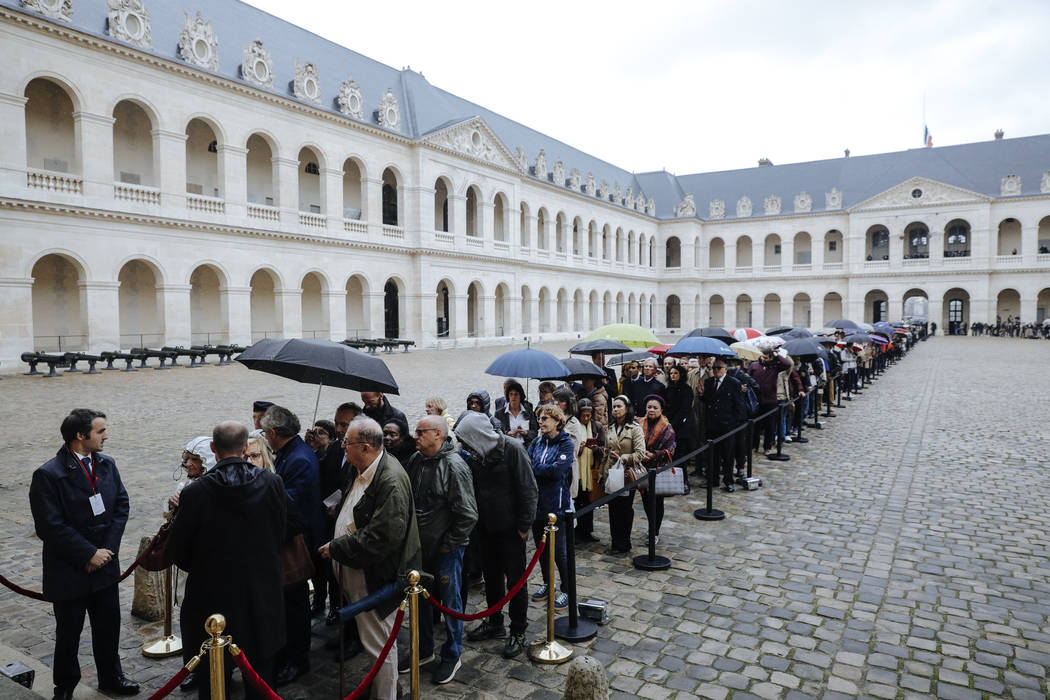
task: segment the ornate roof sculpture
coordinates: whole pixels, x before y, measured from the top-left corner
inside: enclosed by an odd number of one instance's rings
[[[361,88],[358,84],[352,77],[349,77],[341,83],[337,99],[340,112],[349,117],[360,120],[363,119],[363,97]]]
[[[245,46],[240,68],[241,76],[245,81],[261,87],[273,88],[273,62],[268,51],[263,46],[262,39],[257,39]]]
[[[72,22],[73,10],[72,0],[22,0],[22,7],[50,18],[66,22]]]
[[[219,66],[218,47],[218,40],[213,30],[211,22],[206,22],[198,11],[195,18],[191,18],[189,14],[185,13],[186,23],[180,34],[178,49],[180,57],[186,62],[211,71],[217,71]]]
[[[142,0],[107,0],[108,16],[107,28],[109,35],[116,39],[148,50],[152,45],[149,15],[143,4]]]
[[[316,66],[309,62],[301,65],[297,57],[295,69],[295,77],[293,83],[293,93],[297,99],[319,105],[321,104],[321,96],[319,72]]]
[[[394,131],[400,131],[401,123],[400,109],[396,98],[393,94],[392,89],[388,88],[386,93],[380,100],[378,108],[376,112],[378,124],[384,128]]]

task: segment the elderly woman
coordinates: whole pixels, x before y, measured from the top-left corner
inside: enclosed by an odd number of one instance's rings
[[[570,495],[573,461],[575,449],[572,438],[564,429],[566,418],[561,409],[555,404],[544,404],[537,408],[540,433],[530,444],[528,451],[538,489],[538,500],[533,529],[534,540],[538,547],[548,522],[547,513],[554,513],[557,517],[557,530],[555,534],[556,563],[563,586],[566,576],[565,535],[564,514],[572,509],[572,501]],[[564,608],[568,605],[567,593],[559,592],[555,599],[555,608]],[[546,582],[531,596],[535,600],[542,600],[548,595]],[[541,557],[544,582],[550,581],[548,557]]]
[[[447,412],[447,403],[442,397],[430,397],[425,400],[425,414],[430,415],[439,416],[444,418],[448,424],[449,430],[451,432],[455,421]]]
[[[603,481],[611,468],[619,459],[625,470],[641,465],[645,452],[644,436],[641,427],[635,422],[631,402],[624,394],[613,398],[612,409],[612,419],[607,435],[608,450],[599,476]],[[609,511],[611,546],[609,553],[615,556],[626,556],[631,550],[630,536],[634,515],[634,489],[615,499],[609,505]],[[629,477],[625,476],[625,481],[630,481]]]
[[[599,476],[602,455],[606,442],[606,431],[594,418],[594,406],[589,399],[583,398],[578,403],[578,419],[581,430],[581,442],[577,450],[577,457],[579,469],[579,487],[575,502],[577,510],[602,497],[604,493]],[[587,544],[600,541],[593,534],[593,510],[578,519],[575,529],[575,540],[577,544]]]
[[[506,400],[503,406],[496,410],[495,416],[500,423],[505,434],[522,442],[527,447],[536,436],[538,432],[538,423],[534,412],[530,404],[524,400],[525,392],[522,386],[517,381],[510,381],[505,390]]]
[[[676,437],[674,429],[663,414],[665,402],[663,398],[655,394],[645,397],[646,416],[640,422],[645,441],[645,453],[641,464],[649,470],[666,465],[672,460],[676,447]],[[658,540],[664,512],[664,497],[655,495],[647,489],[642,492],[643,506],[651,524],[651,534]]]
[[[210,447],[211,438],[207,436],[200,436],[189,441],[182,452],[182,459],[180,467],[176,472],[176,479],[179,471],[185,471],[185,477],[178,481],[175,492],[168,498],[168,510],[173,511],[178,507],[179,495],[187,485],[201,476],[209,469],[215,466],[216,462],[215,457]]]

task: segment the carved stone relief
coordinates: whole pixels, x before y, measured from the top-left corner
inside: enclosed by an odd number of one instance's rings
[[[1001,196],[1013,196],[1021,194],[1021,188],[1022,184],[1020,176],[1015,174],[1011,174],[1001,179]]]
[[[696,208],[694,196],[691,192],[684,195],[682,200],[675,208],[674,212],[676,217],[692,217],[696,215]]]
[[[397,100],[393,94],[392,89],[388,88],[387,93],[381,98],[377,112],[377,119],[380,126],[395,131],[400,131],[400,112]]]
[[[595,179],[593,173],[588,173],[586,177],[585,193],[591,196],[594,196],[596,191],[596,186]]]
[[[833,187],[831,191],[826,193],[825,198],[825,210],[834,210],[841,209],[842,205],[842,192]]]
[[[764,203],[763,201],[765,215],[777,215],[781,213],[782,201],[780,197],[775,195],[771,195],[764,198]]]
[[[581,174],[579,170],[575,168],[573,168],[570,173],[569,184],[569,188],[577,192],[581,191]]]
[[[537,156],[535,168],[535,176],[543,181],[547,181],[548,177],[548,172],[545,152],[542,148]]]
[[[148,13],[143,4],[142,0],[108,0],[108,34],[114,38],[139,47],[147,49],[151,47],[151,31]]]
[[[519,167],[523,172],[528,173],[529,168],[528,163],[527,155],[524,147],[519,145],[516,150],[515,155],[516,160]]]
[[[655,200],[652,196],[647,201],[645,210],[648,215],[652,216],[656,216],[656,209]]]
[[[503,167],[507,167],[520,161],[508,161],[504,153],[489,136],[479,120],[474,120],[448,129],[429,139],[432,143]],[[518,158],[525,156],[522,148]]]
[[[361,88],[352,77],[349,77],[341,83],[339,93],[337,98],[340,111],[345,115],[358,120],[363,119],[363,97]]]
[[[743,196],[738,201],[736,207],[736,216],[739,218],[746,217],[750,217],[752,213],[752,203],[749,197]]]
[[[22,6],[29,10],[50,18],[67,22],[71,22],[73,10],[72,0],[22,0]]]
[[[639,193],[635,201],[634,206],[635,211],[644,211],[646,199],[643,193]]]
[[[725,201],[718,199],[709,201],[709,218],[715,220],[725,219]]]
[[[1040,187],[1041,193],[1050,193],[1050,170],[1047,170],[1042,176]]]
[[[603,179],[600,184],[599,193],[600,198],[605,201],[608,201],[610,196],[610,186],[607,180]]]
[[[563,161],[557,160],[553,167],[553,183],[560,186],[565,186],[565,175]]]
[[[623,205],[629,208],[633,208],[634,202],[633,187],[628,187],[626,191],[624,196]]]
[[[308,62],[304,64],[300,64],[296,58],[295,78],[293,82],[293,93],[298,99],[316,104],[321,104],[321,93],[319,77],[319,72],[315,64]]]
[[[208,70],[218,71],[218,41],[210,22],[205,22],[198,11],[196,17],[191,19],[188,13],[185,13],[186,23],[180,34],[178,49],[180,57],[186,62]]]
[[[613,201],[618,204],[622,203],[623,193],[620,184],[616,182],[613,189]]]
[[[812,207],[812,199],[810,195],[804,191],[795,196],[794,201],[794,211],[797,213],[803,213],[810,212]]]
[[[241,69],[242,78],[246,81],[262,87],[273,88],[273,63],[268,52],[263,46],[261,39],[256,39],[245,47],[242,60]]]

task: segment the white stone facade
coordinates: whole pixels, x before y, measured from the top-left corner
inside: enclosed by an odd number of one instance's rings
[[[479,117],[418,139],[403,136],[388,114],[382,127],[361,120],[361,114],[391,103],[386,95],[356,93],[358,111],[349,117],[181,62],[158,58],[41,18],[0,6],[0,37],[9,60],[0,80],[0,371],[17,370],[19,353],[33,349],[87,350],[229,342],[246,344],[265,336],[412,338],[424,347],[576,337],[605,322],[637,322],[669,337],[703,324],[763,327],[781,323],[815,326],[839,316],[870,320],[882,299],[889,317],[900,317],[906,298],[926,295],[931,319],[946,326],[950,301],[962,299],[961,320],[992,320],[1006,309],[1028,321],[1050,313],[1050,255],[1038,250],[1050,241],[1050,195],[995,198],[917,179],[843,211],[810,212],[795,199],[794,213],[780,213],[780,199],[764,203],[767,214],[725,221],[723,204],[703,221],[692,202],[676,218],[658,219],[648,194],[622,206],[603,181],[599,190],[568,162],[573,186],[548,180],[543,154],[509,150]],[[319,99],[335,104],[339,94],[322,94]],[[529,172],[529,163],[541,165],[540,178]],[[922,187],[922,199],[905,194]]]

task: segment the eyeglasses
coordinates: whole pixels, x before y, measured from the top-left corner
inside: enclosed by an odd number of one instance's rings
[[[244,455],[244,456],[248,461],[255,460],[261,460],[264,455],[260,452],[251,452]]]
[[[434,428],[429,428],[425,429],[415,429],[415,436],[420,437],[429,431],[440,431],[440,429]]]
[[[345,447],[345,446],[362,444],[369,444],[363,441],[350,441],[344,438],[341,442],[341,445]]]

